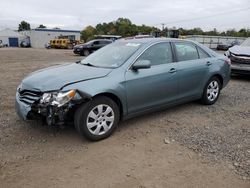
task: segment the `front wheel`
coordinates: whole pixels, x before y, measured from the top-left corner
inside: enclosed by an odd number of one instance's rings
[[[221,88],[221,84],[220,80],[216,77],[212,77],[207,83],[203,91],[203,95],[201,100],[203,104],[207,105],[211,105],[215,103],[217,101],[220,94]]]
[[[88,56],[90,54],[89,50],[84,50],[83,53],[84,56]]]
[[[111,99],[107,97],[103,96],[100,96],[84,104],[76,111],[75,118],[75,126],[79,133],[85,137],[86,138],[92,141],[96,141],[109,137],[113,132],[117,126],[119,122],[120,116],[119,109],[116,103]]]

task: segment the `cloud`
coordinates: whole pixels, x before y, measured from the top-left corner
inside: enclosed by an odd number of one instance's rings
[[[103,1],[99,0],[84,1],[80,0],[69,1],[63,0],[45,0],[41,1],[25,0],[13,0],[1,2],[0,23],[0,29],[7,27],[17,29],[18,24],[23,20],[28,21],[34,27],[43,24],[49,27],[53,27],[57,26],[62,28],[73,29],[82,29],[88,25],[95,25],[101,22],[108,22],[113,21],[120,17],[125,17],[131,19],[131,21],[137,24],[143,24],[160,27],[160,23],[168,23],[166,27],[183,27],[185,28],[200,27],[206,30],[216,28],[220,30],[231,28],[237,28],[235,29],[250,27],[250,11],[241,11],[230,14],[226,14],[215,17],[210,17],[208,16],[233,10],[238,10],[243,8],[250,7],[249,0],[211,0],[207,1],[195,0],[156,0],[152,1],[144,0],[128,0],[124,1],[110,0]],[[178,22],[179,20],[183,20],[188,19],[193,20],[186,22]],[[205,16],[210,18],[204,19],[194,19]]]

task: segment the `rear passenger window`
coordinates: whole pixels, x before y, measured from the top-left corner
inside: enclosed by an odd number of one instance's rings
[[[210,57],[205,51],[198,47],[197,47],[200,59],[210,58]]]
[[[156,44],[147,49],[138,59],[139,60],[149,60],[151,62],[151,66],[154,66],[162,64],[171,63],[173,62],[173,59],[171,47],[170,43],[158,43],[160,44]]]
[[[112,43],[109,41],[100,41],[100,44],[105,45]]]
[[[199,57],[196,47],[194,45],[187,43],[175,43],[176,50],[178,61],[185,61],[199,59]]]

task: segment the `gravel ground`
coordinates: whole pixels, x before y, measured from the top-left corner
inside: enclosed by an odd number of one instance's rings
[[[246,77],[233,77],[228,86],[223,90],[217,103],[212,106],[203,106],[197,102],[193,102],[159,112],[132,119],[122,123],[113,136],[101,142],[91,143],[79,137],[73,126],[67,127],[54,136],[51,130],[35,121],[23,122],[15,115],[14,102],[16,87],[25,76],[31,72],[42,68],[66,62],[75,62],[83,57],[73,55],[71,51],[63,50],[25,49],[5,48],[0,50],[0,85],[1,91],[0,104],[0,179],[2,187],[83,187],[79,185],[87,187],[224,187],[250,187],[250,107],[250,79]]]

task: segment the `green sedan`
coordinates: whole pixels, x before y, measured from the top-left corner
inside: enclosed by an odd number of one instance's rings
[[[17,88],[16,99],[16,112],[23,120],[39,118],[45,120],[49,126],[56,126],[73,122],[78,132],[83,136],[90,140],[95,141],[106,138],[112,134],[121,120],[125,120],[139,115],[171,107],[186,102],[200,99],[201,102],[206,105],[211,105],[215,103],[220,95],[220,91],[227,85],[230,79],[230,61],[227,57],[219,55],[213,51],[202,45],[191,41],[175,39],[157,38],[149,38],[145,39],[121,39],[101,49],[79,62],[44,69],[33,73],[26,77]]]

